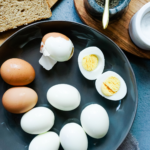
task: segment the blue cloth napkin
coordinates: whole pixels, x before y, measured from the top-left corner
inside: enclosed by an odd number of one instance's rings
[[[119,150],[140,150],[138,144],[137,140],[135,139],[131,133],[129,133],[124,141],[118,149]]]

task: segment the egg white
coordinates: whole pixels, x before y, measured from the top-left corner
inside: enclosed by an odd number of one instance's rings
[[[58,150],[60,145],[60,140],[58,135],[54,132],[50,131],[51,132],[48,132],[38,135],[35,137],[34,137],[29,146],[29,149],[27,150]]]
[[[78,62],[79,68],[83,76],[89,80],[94,80],[98,78],[98,75],[99,77],[102,73],[104,69],[105,63],[105,61],[104,56],[102,52],[99,48],[92,46],[94,47],[90,47],[86,48],[80,52],[78,58]],[[96,67],[95,70],[91,71],[88,71],[83,68],[82,64],[82,60],[85,56],[89,55],[93,55],[92,54],[97,56],[99,60],[98,61],[97,69]]]
[[[40,58],[39,63],[44,68],[47,70],[48,70],[52,69],[54,65],[58,62],[63,62],[69,60],[73,55],[72,50],[74,53],[74,46],[71,40],[67,40],[61,37],[50,37],[45,41],[45,45],[42,41],[41,43],[41,47],[42,47],[40,51],[42,53],[43,53],[42,57]]]
[[[55,60],[60,62],[67,61],[70,57],[72,51],[74,47],[72,42],[69,38],[69,40],[67,40],[61,37],[49,37],[45,42],[45,44],[43,48],[44,49],[46,50],[43,50],[48,52],[50,57]]]
[[[118,74],[112,71],[108,71],[102,74],[102,75],[98,77],[95,83],[96,90],[97,90],[99,94],[105,98],[110,100],[117,101],[123,99],[127,93],[127,87],[125,82],[122,77]],[[103,82],[109,77],[112,76],[113,76],[119,79],[120,81],[120,87],[119,89],[114,95],[110,96],[106,96],[102,93],[101,88]]]
[[[87,150],[88,148],[88,140],[86,134],[81,126],[76,123],[72,123],[74,122],[70,123],[69,123],[64,126],[63,127],[60,132],[60,136],[59,134],[61,144],[64,150]]]
[[[95,104],[91,104],[84,108],[82,112],[80,117],[81,123],[82,126],[85,132],[90,136],[96,139],[98,139],[102,138],[107,134],[109,127],[109,119],[108,115],[106,111],[101,105]]]

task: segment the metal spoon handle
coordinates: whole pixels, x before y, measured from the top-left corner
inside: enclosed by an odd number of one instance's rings
[[[102,21],[103,29],[106,29],[108,25],[109,21],[109,0],[105,0],[105,8],[104,9]]]

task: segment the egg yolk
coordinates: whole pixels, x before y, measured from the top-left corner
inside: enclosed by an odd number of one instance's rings
[[[88,71],[92,71],[97,67],[98,63],[98,57],[97,56],[92,54],[93,55],[88,55],[83,58],[82,61],[82,65],[84,69]]]
[[[102,93],[106,96],[111,96],[115,94],[119,89],[120,87],[120,83],[119,79],[113,76],[112,76],[108,78],[102,83],[101,89]]]

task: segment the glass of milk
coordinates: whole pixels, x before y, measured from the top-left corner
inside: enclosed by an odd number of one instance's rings
[[[129,27],[129,33],[131,38],[135,45],[136,45],[140,48],[144,50],[150,50],[150,2],[149,2],[141,8],[133,17],[130,22]]]

